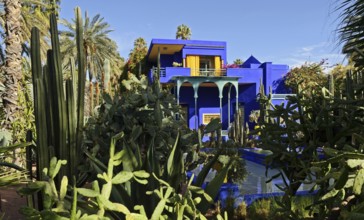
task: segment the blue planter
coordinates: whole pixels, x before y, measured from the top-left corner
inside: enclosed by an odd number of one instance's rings
[[[235,201],[236,199],[236,198],[240,197],[240,193],[239,188],[237,184],[229,183],[224,183],[220,188],[220,192],[219,190],[218,196],[216,199],[216,200],[220,200],[220,203],[223,208],[225,208],[227,204],[226,203],[228,198],[234,198]]]

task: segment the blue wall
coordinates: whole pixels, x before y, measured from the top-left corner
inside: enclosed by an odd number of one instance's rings
[[[171,67],[173,66],[173,62],[181,63],[181,65],[183,61],[182,58],[182,52],[178,52],[176,53],[171,55],[167,54],[161,54],[160,59],[161,63],[161,67]],[[154,65],[157,66],[157,64]]]
[[[239,83],[239,98],[238,100],[239,106],[244,106],[244,120],[252,130],[255,124],[249,122],[249,116],[252,110],[256,110],[259,109],[259,104],[257,101],[257,95],[259,92],[260,81],[262,78],[265,86],[265,92],[269,93],[269,86],[272,86],[273,94],[287,94],[289,92],[284,85],[284,76],[288,69],[287,65],[273,65],[270,63],[265,63],[260,66],[264,68],[255,69],[243,68],[232,68],[227,70],[227,76],[240,76]],[[203,121],[203,113],[219,113],[219,106],[220,106],[218,89],[216,85],[213,87],[199,87],[198,92],[198,125],[201,125]],[[189,118],[188,122],[191,129],[195,127],[195,119],[194,92],[192,87],[182,86],[180,92],[180,103],[189,105]],[[223,91],[223,98],[222,102],[223,108],[223,121],[222,125],[224,130],[228,129],[229,124],[228,121],[228,87],[225,87]],[[236,91],[234,87],[231,91],[230,100],[231,121],[233,121],[236,107]],[[286,103],[285,99],[275,99],[272,104]]]
[[[269,87],[272,87],[272,93],[275,94],[285,94],[289,93],[289,91],[284,85],[284,79],[285,75],[289,72],[289,69],[287,65],[273,65],[271,62],[267,62],[262,64],[263,72],[263,83],[265,86],[265,93],[268,94],[269,92]]]
[[[193,55],[212,56],[220,56],[222,60],[224,60],[225,65],[226,63],[226,52],[225,48],[215,49],[204,48],[194,47],[185,47],[183,50],[182,54],[183,58],[186,58],[187,55]]]
[[[289,70],[287,65],[272,65],[272,72],[271,72],[269,81],[267,81],[268,85],[271,85],[272,87],[272,93],[275,94],[287,94],[291,93],[287,87],[285,85],[284,80],[285,82],[285,77]]]
[[[251,111],[257,109],[259,109],[259,105],[257,101],[257,95],[256,90],[259,89],[259,85],[255,84],[250,84],[248,85],[239,85],[239,103],[242,105],[244,105],[244,113],[245,111],[244,119],[245,123],[248,122],[249,126],[252,127],[252,125],[249,121],[249,116]]]
[[[172,63],[175,62],[174,59],[174,55],[168,55],[162,54],[160,57],[161,68],[162,67],[168,67],[172,66]]]
[[[198,116],[199,120],[198,125],[201,125],[203,122],[203,113],[218,113],[220,112],[219,108],[220,104],[218,88],[216,87],[200,87],[198,91],[198,101],[197,99]],[[259,109],[259,105],[256,99],[256,84],[247,84],[245,85],[239,85],[239,105],[244,105],[245,111],[244,121],[248,123],[250,112],[255,109]],[[195,128],[195,118],[194,91],[191,86],[182,86],[180,92],[180,104],[187,105],[189,109],[188,113],[189,117],[188,122],[190,128]],[[223,91],[223,97],[222,101],[223,111],[223,123],[222,125],[224,130],[228,129],[228,87],[225,87]],[[236,92],[234,86],[231,90],[230,101],[231,121],[235,120],[234,119],[234,115],[236,107]],[[250,122],[249,125],[251,127],[253,126]]]
[[[233,121],[237,101],[240,106],[244,106],[244,121],[248,123],[251,129],[254,125],[248,122],[250,111],[259,109],[259,105],[257,101],[257,96],[259,92],[260,81],[263,82],[265,93],[269,94],[269,87],[271,87],[273,94],[289,94],[290,92],[284,85],[284,78],[290,68],[286,65],[277,65],[270,62],[261,63],[254,56],[250,56],[241,68],[228,68],[225,74],[229,77],[239,77],[238,81],[239,85],[238,87],[239,99],[236,101],[236,89],[233,87],[231,91],[230,107],[231,115],[230,119]],[[218,41],[175,40],[157,39],[153,39],[148,54],[150,54],[152,46],[163,45],[180,45],[182,49],[175,53],[170,55],[164,54],[161,55],[161,67],[165,68],[165,76],[160,78],[161,83],[174,83],[173,76],[190,76],[190,68],[172,68],[173,62],[183,63],[183,59],[188,55],[215,56],[220,56],[224,63],[227,64],[227,57],[226,42]],[[195,118],[195,108],[194,91],[191,85],[187,86],[182,86],[180,90],[180,104],[188,106],[188,117],[187,122],[190,128],[195,128],[195,123],[197,119],[199,127],[203,122],[203,113],[220,113],[220,108],[219,92],[216,85],[212,83],[210,87],[199,87],[197,104],[198,118]],[[222,126],[225,131],[229,125],[228,118],[228,85],[223,89],[222,110]],[[287,103],[284,99],[279,98],[273,99],[273,104]],[[149,63],[153,66],[156,66],[156,63]]]

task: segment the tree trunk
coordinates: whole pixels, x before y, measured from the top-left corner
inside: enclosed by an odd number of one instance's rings
[[[96,81],[95,86],[95,91],[96,95],[95,100],[95,106],[99,106],[100,96],[100,90],[99,88],[100,86],[98,81]]]
[[[21,22],[20,24],[21,16],[21,5],[19,0],[4,0],[5,16],[5,32],[6,36],[5,41],[6,47],[5,51],[6,55],[4,71],[4,76],[5,91],[2,97],[4,107],[5,115],[4,127],[11,130],[11,125],[14,118],[15,113],[19,108],[17,104],[18,98],[18,84],[22,77],[21,58],[22,45],[21,44]]]
[[[94,101],[93,85],[93,82],[92,81],[88,82],[90,83],[89,86],[89,90],[90,104],[89,109],[90,107],[90,116],[92,116],[93,115]]]

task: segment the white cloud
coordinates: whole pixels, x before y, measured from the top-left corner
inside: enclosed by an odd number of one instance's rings
[[[312,53],[310,52],[317,50],[315,49],[319,49],[323,47],[327,47],[328,46],[328,42],[320,42],[320,43],[312,45],[306,46],[303,47],[298,50],[299,52],[306,53]]]
[[[338,51],[335,51],[332,49],[333,45],[328,42],[321,42],[316,44],[304,46],[293,51],[290,57],[281,59],[280,62],[287,63],[291,68],[295,67],[300,66],[305,63],[309,63],[320,62],[325,59],[326,66],[329,68],[337,64],[346,63],[345,56]]]

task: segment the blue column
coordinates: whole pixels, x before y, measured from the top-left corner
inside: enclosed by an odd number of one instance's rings
[[[198,90],[200,82],[198,81],[194,81],[193,84],[194,93],[195,105],[195,127],[196,131],[197,131],[199,123],[199,117],[197,105],[198,95]]]

